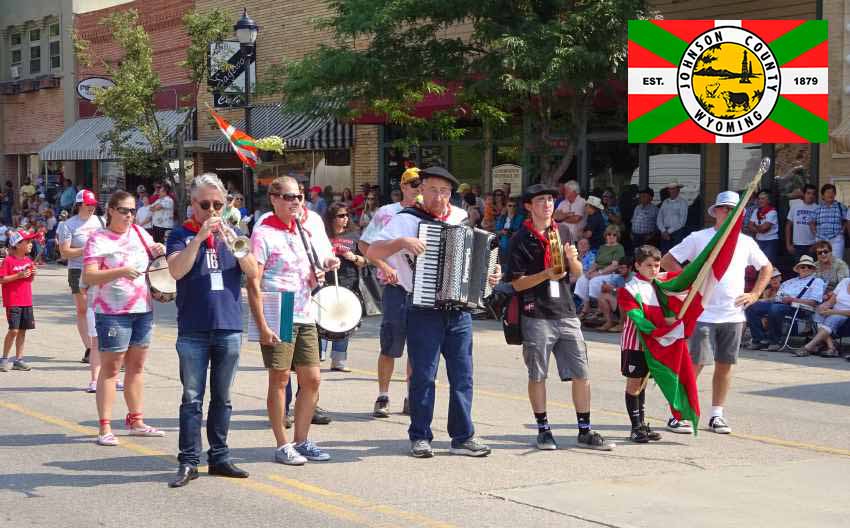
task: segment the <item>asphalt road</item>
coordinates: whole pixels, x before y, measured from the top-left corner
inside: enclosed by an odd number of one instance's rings
[[[629,444],[616,335],[587,333],[593,382],[593,427],[618,443],[613,453],[592,452],[575,448],[575,418],[566,384],[550,379],[549,414],[561,450],[541,453],[533,447],[535,427],[525,392],[526,376],[519,347],[507,346],[494,322],[476,322],[474,415],[478,434],[495,450],[489,458],[474,459],[449,455],[445,429],[447,406],[445,375],[441,370],[435,421],[435,458],[421,460],[408,457],[407,418],[399,413],[405,389],[400,362],[391,388],[393,416],[385,420],[370,417],[378,386],[375,381],[378,318],[368,319],[350,344],[352,374],[324,371],[320,403],[334,414],[333,424],[313,427],[311,436],[334,457],[331,461],[291,468],[273,463],[273,439],[265,412],[266,375],[256,343],[244,343],[234,390],[230,442],[236,462],[252,473],[246,481],[203,476],[184,489],[172,490],[166,484],[176,468],[177,414],[181,391],[174,348],[176,328],[174,305],[156,305],[157,327],[146,370],[145,414],[148,422],[169,432],[165,439],[126,437],[120,423],[126,409],[120,400],[113,416],[122,446],[109,448],[94,445],[97,422],[93,396],[82,391],[88,380],[63,267],[47,267],[36,280],[35,303],[38,328],[28,336],[27,355],[33,371],[0,373],[0,522],[1,527],[87,527],[115,525],[241,527],[264,526],[613,526],[846,526],[850,517],[850,414],[850,363],[840,359],[794,358],[788,354],[743,351],[725,412],[735,433],[717,436],[703,427],[697,437],[667,434],[661,442],[645,445]],[[666,415],[661,392],[651,386],[647,400],[652,423],[660,428]],[[700,378],[702,408],[710,408],[710,368]]]

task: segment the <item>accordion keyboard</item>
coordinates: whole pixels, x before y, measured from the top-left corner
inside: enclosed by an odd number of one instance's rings
[[[415,276],[413,296],[413,304],[417,306],[434,307],[437,300],[438,284],[440,265],[442,260],[441,243],[442,230],[440,225],[422,222],[419,226],[419,233],[418,238],[426,245],[426,252],[416,257],[414,276]]]

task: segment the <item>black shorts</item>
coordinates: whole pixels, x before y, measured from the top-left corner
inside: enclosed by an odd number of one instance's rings
[[[21,329],[26,330],[30,330],[35,328],[35,324],[33,308],[32,306],[26,306],[24,307],[6,307],[6,313],[10,331],[11,330],[17,330]]]
[[[649,373],[648,366],[643,351],[635,350],[621,350],[621,371],[622,375],[628,378],[645,378]]]

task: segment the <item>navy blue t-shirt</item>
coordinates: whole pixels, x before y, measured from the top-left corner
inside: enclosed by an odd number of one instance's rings
[[[240,282],[242,273],[237,260],[219,238],[216,243],[218,267],[222,274],[223,290],[212,291],[209,264],[217,259],[207,257],[207,243],[201,243],[195,263],[189,272],[177,282],[178,333],[186,332],[220,330],[242,331],[242,313],[240,299],[241,287]],[[171,231],[166,246],[166,255],[185,250],[195,234],[181,225]]]

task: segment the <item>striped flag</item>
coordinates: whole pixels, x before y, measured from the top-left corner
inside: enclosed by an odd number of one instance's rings
[[[828,29],[826,20],[631,20],[628,26],[628,133],[630,143],[824,143],[828,141]]]
[[[244,164],[248,165],[252,168],[256,168],[257,160],[257,149],[254,138],[237,129],[213,110],[209,108],[211,114],[223,134],[229,141],[233,149]]]

